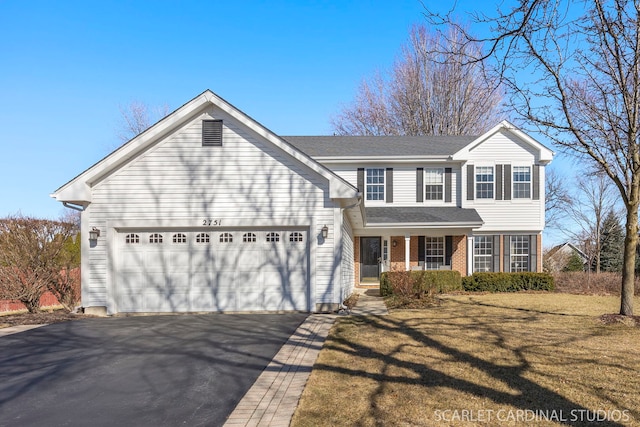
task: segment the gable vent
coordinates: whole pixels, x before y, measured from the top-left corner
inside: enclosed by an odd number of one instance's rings
[[[202,146],[222,146],[222,120],[202,120]]]

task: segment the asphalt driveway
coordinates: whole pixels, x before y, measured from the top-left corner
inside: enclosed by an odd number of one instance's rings
[[[272,358],[305,318],[306,314],[293,313],[289,314],[219,314],[133,317],[90,319],[55,324],[0,338],[0,426],[178,426],[221,425]]]

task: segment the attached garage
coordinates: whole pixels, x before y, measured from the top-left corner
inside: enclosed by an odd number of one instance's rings
[[[309,253],[308,230],[302,229],[275,230],[267,229],[195,229],[179,230],[160,229],[156,230],[118,230],[117,238],[115,292],[117,312],[150,312],[247,311],[310,310],[309,291]]]

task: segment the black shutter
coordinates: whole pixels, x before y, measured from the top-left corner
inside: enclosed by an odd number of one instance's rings
[[[202,120],[202,146],[222,146],[222,120]]]
[[[537,270],[537,235],[530,235],[529,248],[529,271],[534,272],[538,271]]]
[[[506,272],[510,272],[510,236],[506,235],[505,235],[503,239],[503,244],[504,260],[503,271]]]
[[[533,200],[539,200],[540,198],[540,166],[538,165],[534,165],[533,168],[533,183],[532,181],[533,189]]]
[[[424,191],[423,187],[423,183],[424,169],[422,168],[417,168],[416,173],[416,202],[423,202]]]
[[[393,168],[387,168],[386,171],[385,183],[386,185],[386,196],[385,194],[386,203],[393,203]]]
[[[500,272],[500,235],[494,235],[493,238],[493,272]]]
[[[504,200],[511,200],[511,184],[512,180],[511,171],[511,165],[505,163],[504,168]]]
[[[422,261],[424,262],[426,257],[425,254],[425,236],[418,236],[418,261]]]
[[[364,198],[366,196],[365,192],[364,177],[364,168],[358,168],[357,171],[357,185],[358,191],[362,193]]]
[[[467,200],[474,200],[474,183],[475,179],[474,172],[474,166],[472,165],[467,165]]]
[[[495,200],[502,200],[503,198],[503,165],[499,164],[495,166]]]
[[[445,200],[446,203],[450,203],[452,200],[452,168],[445,168],[445,178],[444,182]]]
[[[445,265],[451,266],[452,264],[451,262],[453,250],[453,236],[445,236]]]

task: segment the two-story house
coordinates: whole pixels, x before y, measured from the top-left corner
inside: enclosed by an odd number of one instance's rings
[[[340,136],[280,137],[210,91],[204,92],[55,191],[52,196],[66,205],[82,211],[82,303],[88,312],[246,311],[283,310],[321,311],[335,309],[358,284],[377,281],[382,270],[455,269],[466,275],[478,271],[541,271],[541,233],[544,227],[544,169],[554,153],[505,121],[482,136],[430,137],[348,137]]]

